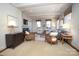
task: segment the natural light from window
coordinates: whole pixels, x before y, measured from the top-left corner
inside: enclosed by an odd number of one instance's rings
[[[46,27],[51,27],[51,21],[46,21]]]
[[[41,21],[37,21],[37,27],[41,27]]]

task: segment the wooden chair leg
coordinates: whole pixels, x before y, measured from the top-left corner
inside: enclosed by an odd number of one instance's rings
[[[64,39],[62,37],[62,46],[64,43]]]

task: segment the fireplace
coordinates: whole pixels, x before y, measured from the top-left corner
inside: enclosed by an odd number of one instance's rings
[[[30,32],[29,28],[23,28],[23,32],[27,31]]]

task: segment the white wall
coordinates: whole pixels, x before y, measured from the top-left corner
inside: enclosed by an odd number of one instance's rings
[[[22,14],[21,16],[21,11],[18,9],[9,4],[5,3],[1,3],[3,4],[0,4],[0,50],[4,49],[5,47],[6,49],[5,39],[5,35],[7,32],[7,16],[10,15],[16,17],[18,20],[18,26],[17,30],[18,32],[22,32],[22,27],[21,29],[22,25],[23,21],[22,23],[22,16],[21,18]]]
[[[24,13],[22,13],[22,18],[28,20],[28,26],[24,26],[24,28],[30,27],[29,28],[31,32],[33,31],[32,28],[33,27],[32,23],[33,23],[31,18]]]
[[[73,4],[72,9],[72,18],[71,16],[72,20],[71,22],[72,26],[72,32],[73,36],[72,45],[74,45],[78,50],[79,48],[79,4]]]
[[[40,19],[41,21],[41,28],[39,28],[43,31],[40,32],[42,32],[47,29],[46,26],[46,19]],[[34,20],[33,21],[33,31],[36,32],[40,29],[37,29],[37,25],[36,20],[40,20],[38,19]],[[54,26],[53,27],[54,23],[56,26],[56,22],[55,19],[51,19],[51,28],[52,30],[56,30]]]
[[[43,30],[42,31],[46,29],[46,25],[45,22],[46,18],[41,18],[43,19],[36,18],[34,19],[30,17],[25,13],[23,12],[22,16],[24,17],[22,18],[28,20],[28,24],[29,26],[23,26],[27,28],[28,27],[29,27],[32,32],[36,32],[40,29],[37,29],[37,25],[36,20],[41,20],[41,26],[43,27],[39,28]],[[53,26],[53,24],[57,23],[56,22],[54,18],[50,19],[52,20],[52,24],[51,25],[52,29],[54,29]]]

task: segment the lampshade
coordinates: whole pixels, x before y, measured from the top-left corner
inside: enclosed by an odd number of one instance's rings
[[[16,27],[17,26],[15,21],[13,20],[12,20],[8,22],[8,26],[11,26]]]

